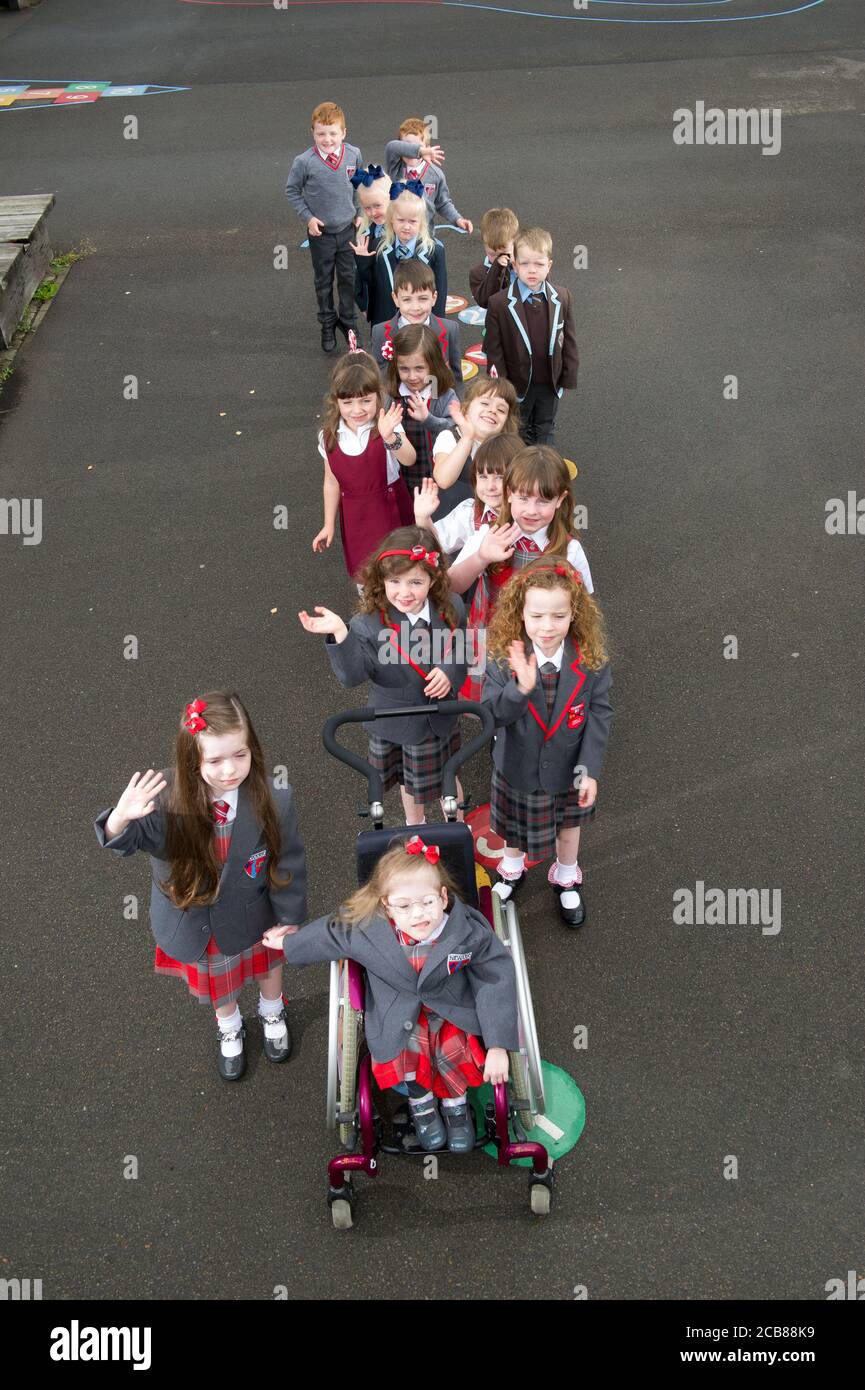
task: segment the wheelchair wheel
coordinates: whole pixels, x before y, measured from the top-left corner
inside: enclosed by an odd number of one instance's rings
[[[340,1143],[347,1148],[352,1147],[355,1139],[354,1119],[340,1120],[340,1116],[353,1116],[356,1105],[358,1060],[360,1035],[359,1018],[350,1001],[349,994],[348,969],[345,961],[331,962],[329,1008],[327,1091],[327,1125],[329,1129],[339,1128]]]
[[[544,1112],[545,1102],[540,1052],[521,934],[513,903],[502,904],[496,893],[492,894],[494,926],[496,933],[510,951],[514,964],[516,976],[520,1039],[520,1052],[509,1053],[511,1072],[511,1091],[520,1100],[528,1100],[529,1108],[519,1108],[517,1113],[520,1124],[527,1132],[534,1127],[536,1114]]]

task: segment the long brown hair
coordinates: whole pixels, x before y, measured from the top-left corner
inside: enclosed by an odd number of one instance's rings
[[[171,865],[171,873],[161,887],[175,907],[185,909],[213,904],[216,899],[221,871],[214,849],[212,805],[209,790],[200,773],[201,753],[199,738],[201,733],[220,736],[236,732],[244,734],[251,756],[251,767],[244,784],[255,819],[261,827],[268,858],[267,877],[270,888],[282,888],[290,882],[290,878],[277,878],[276,871],[281,852],[280,824],[271,793],[261,746],[246,709],[236,694],[209,690],[195,697],[207,705],[201,716],[207,727],[193,734],[185,727],[186,713],[181,714],[177,736],[175,770],[166,807],[166,856]]]
[[[451,369],[445,361],[438,337],[430,326],[423,324],[409,324],[400,329],[393,338],[393,356],[388,366],[387,381],[388,392],[394,400],[400,401],[400,381],[397,359],[418,353],[422,354],[431,375],[435,377],[439,396],[455,386],[455,381]]]
[[[427,567],[432,580],[428,596],[431,607],[439,611],[451,628],[457,625],[457,614],[452,602],[452,592],[440,546],[426,527],[406,526],[392,531],[379,544],[369,559],[360,576],[364,588],[357,607],[360,613],[374,613],[387,608],[388,603],[383,581],[399,576],[423,561],[417,561],[407,555],[390,556],[380,559],[382,552],[390,550],[409,550],[420,545],[425,552],[439,554],[438,568]]]
[[[336,447],[340,420],[339,401],[371,395],[377,396],[377,409],[382,408],[383,400],[381,375],[374,360],[367,352],[360,350],[344,354],[333,368],[329,390],[325,396],[322,431],[325,450],[330,451]],[[378,436],[377,414],[372,421],[371,439]]]
[[[604,622],[601,610],[591,595],[587,592],[579,574],[567,561],[559,560],[552,563],[545,552],[542,556],[514,574],[502,589],[487,630],[487,653],[492,657],[506,660],[511,643],[518,640],[528,641],[523,622],[527,591],[531,588],[550,590],[561,587],[569,597],[571,609],[570,636],[580,649],[582,664],[592,670],[599,670],[608,659]]]
[[[387,915],[383,901],[388,891],[387,885],[397,873],[417,871],[423,868],[432,869],[438,878],[439,888],[443,886],[448,890],[448,911],[452,910],[455,901],[458,896],[456,884],[441,860],[432,865],[422,854],[408,856],[405,846],[408,840],[399,840],[378,859],[368,881],[353,892],[338,910],[338,917],[348,925],[356,925],[378,915]]]
[[[524,491],[530,494],[537,488],[541,497],[548,501],[553,501],[564,495],[564,501],[555,513],[549,527],[547,545],[543,554],[566,557],[569,542],[573,537],[573,523],[574,507],[568,469],[561,455],[549,445],[525,446],[512,460],[506,472],[502,505],[499,515],[499,525],[509,525],[513,521],[508,498],[508,491]]]

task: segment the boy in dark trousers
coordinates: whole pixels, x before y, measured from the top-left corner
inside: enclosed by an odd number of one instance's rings
[[[536,227],[517,233],[514,244],[514,266],[516,277],[510,286],[491,295],[487,307],[484,346],[488,367],[512,382],[520,404],[521,436],[527,444],[553,444],[556,412],[563,390],[577,387],[578,355],[570,291],[547,280],[552,263],[552,241],[549,233]]]
[[[350,180],[362,163],[361,150],[345,142],[346,129],[344,113],[338,105],[329,102],[319,104],[313,111],[311,121],[313,144],[293,161],[286,184],[286,196],[297,214],[307,226],[321,330],[321,347],[327,353],[336,349],[335,330],[338,326],[347,339],[349,330],[356,330],[355,281],[355,257],[350,245],[354,235],[357,211],[355,192]],[[340,314],[334,309],[333,288],[335,272]]]

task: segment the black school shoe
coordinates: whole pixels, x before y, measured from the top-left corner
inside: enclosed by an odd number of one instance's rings
[[[551,886],[558,899],[559,914],[564,924],[570,928],[577,928],[584,924],[587,915],[581,884],[574,884],[566,888],[552,881]]]
[[[336,350],[336,339],[334,325],[329,324],[321,326],[321,346],[323,351],[330,354]]]
[[[343,319],[337,317],[336,325],[336,329],[345,337],[347,346],[349,342],[349,332],[354,332],[358,348],[360,347],[360,338],[358,333],[356,324],[352,323],[347,324]]]
[[[246,1069],[246,1060],[245,1049],[242,1045],[241,1051],[237,1056],[231,1057],[224,1056],[221,1045],[223,1041],[235,1041],[239,1037],[242,1044],[245,1039],[245,1028],[242,1023],[240,1029],[228,1034],[223,1034],[217,1025],[219,1047],[218,1054],[218,1068],[220,1076],[227,1081],[237,1081],[242,1077]]]
[[[278,1014],[263,1016],[259,1013],[259,1020],[262,1026],[264,1056],[272,1063],[281,1063],[287,1061],[291,1054],[292,1048],[292,1038],[284,1008]],[[287,1036],[282,1040],[275,1040],[268,1038],[265,1028],[266,1023],[284,1022]]]
[[[527,871],[525,867],[520,876],[513,879],[505,879],[500,873],[491,890],[499,897],[502,904],[512,900],[527,878]]]

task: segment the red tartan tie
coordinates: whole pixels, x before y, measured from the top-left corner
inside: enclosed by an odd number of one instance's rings
[[[230,807],[229,803],[223,800],[215,800],[212,804],[212,812],[214,821],[218,825],[223,825],[227,824]]]
[[[340,160],[338,154],[331,153],[326,157],[326,161],[329,166],[334,169],[338,168]]]
[[[516,548],[527,553],[534,553],[538,554],[542,553],[539,547],[531,538],[523,536],[516,542]]]

